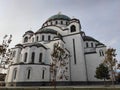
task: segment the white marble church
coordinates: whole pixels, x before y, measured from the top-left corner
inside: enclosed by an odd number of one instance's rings
[[[73,18],[71,18],[65,15],[59,13],[59,14],[54,15],[47,19],[40,28],[40,29],[35,32],[34,32],[30,30],[25,32],[25,33],[22,38],[22,42],[21,43],[16,45],[12,50],[13,52],[11,62],[12,62],[10,66],[9,67],[6,78],[6,82],[5,80],[7,86],[31,86],[50,85],[51,80],[50,65],[52,58],[51,59],[51,54],[53,51],[53,47],[54,43],[58,43],[59,42],[61,47],[65,49],[69,54],[70,56],[68,61],[69,63],[67,66],[68,70],[67,75],[68,73],[68,79],[64,79],[64,78],[61,80],[57,79],[57,84],[64,85],[69,85],[84,84],[87,82],[97,82],[101,81],[99,80],[94,77],[96,68],[99,64],[103,61],[106,47],[104,44],[95,39],[91,37],[86,35],[82,30],[81,32],[81,25],[79,19]]]

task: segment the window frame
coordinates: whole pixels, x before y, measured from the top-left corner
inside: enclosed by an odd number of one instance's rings
[[[101,50],[100,48],[99,53],[100,56],[104,56],[104,53],[102,49]]]
[[[62,26],[63,25],[63,21],[61,21]]]
[[[27,35],[24,39],[24,43],[28,42],[28,38]]]
[[[70,28],[71,33],[72,32],[76,32],[76,26],[75,25],[71,25]]]
[[[13,73],[13,80],[15,80],[17,75],[17,68],[14,68]]]
[[[34,63],[35,59],[35,52],[32,52],[31,55],[31,63]]]
[[[27,67],[25,72],[26,72],[25,78],[26,80],[30,80],[32,77],[32,67]]]
[[[40,53],[39,56],[39,63],[43,63],[42,62],[43,53]]]
[[[36,41],[39,41],[39,36],[36,36]]]
[[[94,47],[93,43],[91,41],[91,47]]]
[[[51,40],[51,36],[49,34],[48,36],[48,41],[50,41]]]
[[[24,62],[28,61],[27,60],[28,53],[26,51],[24,54]]]
[[[43,34],[42,36],[42,40],[43,42],[45,38]]]
[[[86,48],[88,48],[89,47],[89,43],[87,41],[86,43]]]
[[[15,49],[12,54],[13,57],[15,57],[16,53]]]
[[[42,79],[46,78],[45,77],[45,70],[43,68],[42,73]]]

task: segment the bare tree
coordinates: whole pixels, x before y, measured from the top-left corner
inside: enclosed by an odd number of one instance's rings
[[[9,44],[11,43],[12,39],[12,35],[6,35],[3,37],[3,41],[1,45],[0,46],[0,58],[1,62],[0,63],[0,67],[5,69],[6,68],[5,65],[9,63],[9,59],[11,54],[11,50],[9,48]]]
[[[110,71],[111,75],[112,85],[114,85],[115,77],[115,73],[114,68],[117,62],[116,57],[115,59],[116,55],[115,50],[116,52],[116,50],[112,48],[108,48],[105,54],[106,54],[104,62],[108,67]]]
[[[67,74],[68,72],[68,63],[69,65],[68,61],[69,55],[67,51],[63,48],[61,47],[59,43],[55,43],[53,47],[53,53],[51,55],[52,58],[50,70],[51,74],[51,77],[52,85],[54,85],[54,89],[56,89],[56,82],[57,78],[61,80],[68,80],[69,79],[69,75]]]
[[[12,35],[8,35],[10,36],[6,35],[3,37],[3,41],[1,45],[0,46],[0,71],[1,69],[0,74],[0,85],[4,85],[4,82],[6,74],[5,72],[7,69],[8,65],[7,65],[9,62],[10,57],[11,53],[11,50],[9,48],[9,44],[11,43],[12,39]]]

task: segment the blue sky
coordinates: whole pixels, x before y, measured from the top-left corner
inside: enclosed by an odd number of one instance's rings
[[[61,12],[66,15],[72,18],[73,17],[74,17],[80,20],[82,27],[82,31],[83,31],[87,34],[85,35],[91,36],[107,45],[108,47],[112,47],[116,49],[117,49],[117,59],[120,60],[120,48],[119,50],[120,42],[119,44],[120,38],[120,0],[0,0],[0,39],[2,43],[2,39],[5,34],[12,34],[13,36],[13,40],[11,44],[11,46],[15,46],[14,45],[21,42],[22,35],[28,30],[37,31],[46,20],[51,16],[58,13],[59,12]]]

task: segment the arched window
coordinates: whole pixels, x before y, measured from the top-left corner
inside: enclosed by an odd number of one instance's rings
[[[28,42],[28,37],[25,37],[24,39],[24,43],[27,42]]]
[[[30,78],[30,74],[31,70],[29,68],[27,78],[28,80]]]
[[[42,69],[42,73],[41,76],[43,80],[45,77],[46,68],[44,66]]]
[[[61,24],[63,24],[63,21],[61,21]]]
[[[42,70],[42,79],[44,79],[45,70]]]
[[[13,73],[13,80],[17,79],[16,78],[17,72],[17,68],[14,68]]]
[[[15,57],[16,53],[16,51],[13,51],[13,57]]]
[[[55,23],[58,24],[57,20]]]
[[[32,51],[31,59],[31,63],[34,63],[35,55],[34,51],[33,53]]]
[[[51,20],[51,24],[52,26],[52,22]]]
[[[89,47],[88,42],[86,42],[86,48]]]
[[[48,41],[52,40],[51,39],[50,34],[48,37]]]
[[[34,38],[32,38],[32,42],[34,42]]]
[[[102,50],[102,56],[104,56],[104,52]]]
[[[91,47],[93,47],[93,43],[91,43]]]
[[[75,32],[76,30],[75,24],[74,26],[73,24],[70,28],[71,32]]]
[[[27,60],[27,51],[24,55],[24,62],[28,61]]]
[[[102,56],[101,51],[100,49],[99,52],[100,56]]]
[[[68,23],[69,22],[66,22],[66,26]]]
[[[104,56],[104,54],[103,50],[99,50],[99,52],[100,56]]]
[[[27,67],[26,74],[26,79],[30,79],[31,77],[32,68],[30,66],[28,69]]]
[[[41,64],[42,60],[42,53],[40,53],[39,56],[39,61]]]
[[[44,41],[44,35],[42,35],[42,41]]]
[[[38,35],[36,38],[36,41],[40,40],[39,39]]]

